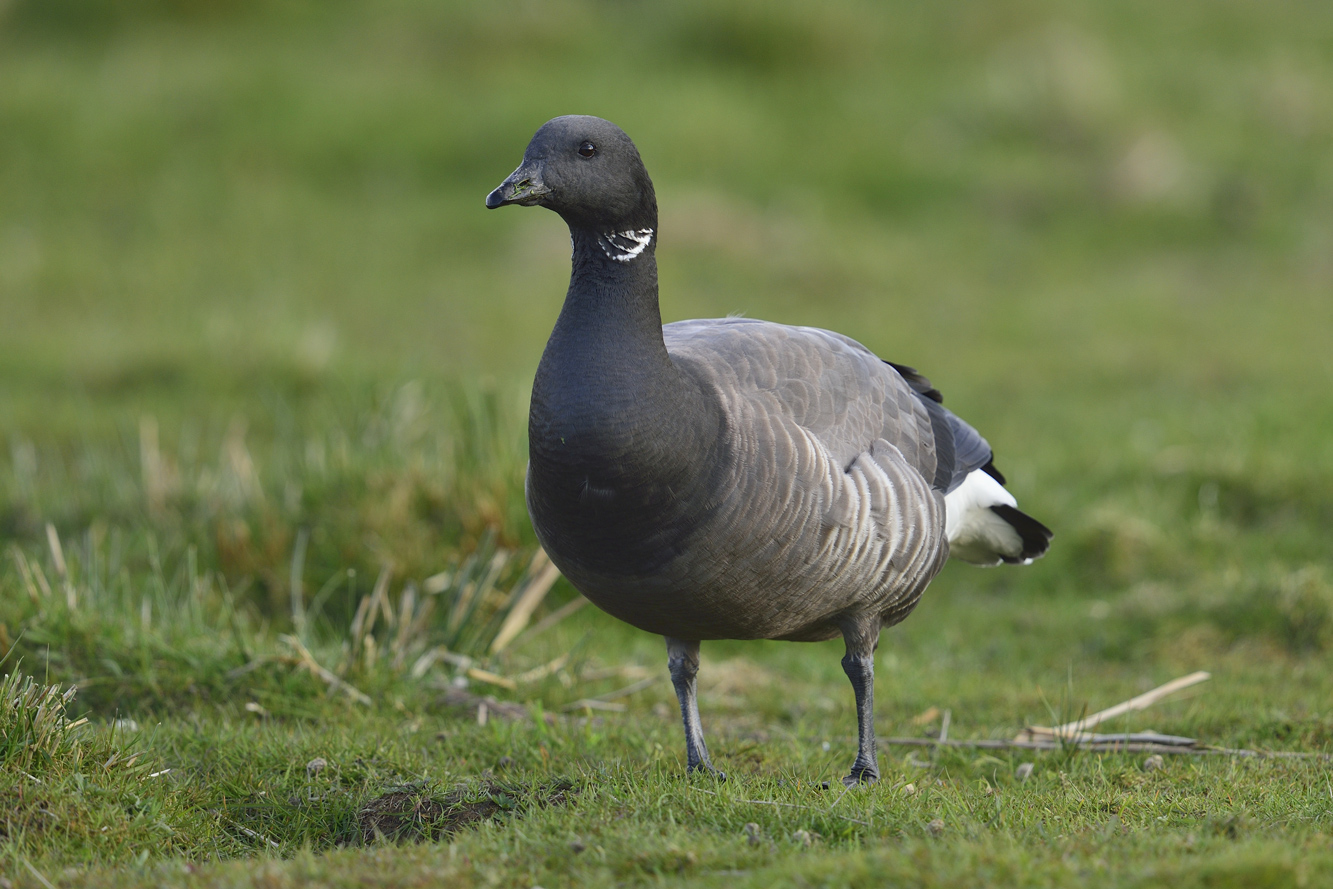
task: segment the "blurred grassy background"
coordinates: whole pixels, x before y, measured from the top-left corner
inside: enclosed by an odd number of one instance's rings
[[[644,3],[326,3],[177,0],[8,0],[3,27],[0,111],[5,323],[6,420],[27,428],[52,394],[108,403],[183,386],[226,394],[340,376],[488,375],[526,382],[560,299],[566,259],[562,226],[548,214],[484,214],[480,197],[515,165],[533,128],[555,113],[590,112],[616,120],[637,139],[662,192],[664,310],[670,318],[740,312],[848,329],[883,352],[958,375],[950,390],[1023,375],[1041,380],[1071,372],[1129,390],[1150,385],[1195,392],[1313,373],[1327,379],[1330,276],[1333,272],[1333,90],[1328,49],[1333,12],[1304,4],[966,3],[933,4]]]
[[[534,544],[521,501],[527,386],[563,296],[568,268],[567,232],[552,213],[483,210],[484,195],[515,167],[534,128],[558,113],[593,113],[618,122],[636,141],[659,188],[663,311],[667,320],[734,313],[836,329],[928,374],[957,411],[988,435],[1022,505],[1057,531],[1052,553],[1034,568],[985,572],[951,565],[883,651],[884,721],[947,702],[992,731],[1047,717],[1042,689],[1074,681],[1103,704],[1199,666],[1216,670],[1225,700],[1193,704],[1161,727],[1241,745],[1329,749],[1333,607],[1328,534],[1333,511],[1333,5],[1250,0],[880,3],[867,0],[686,2],[339,0],[0,0],[0,539],[14,545],[0,570],[0,643],[87,689],[78,700],[104,714],[249,695],[275,709],[292,690],[262,671],[235,678],[260,633],[286,628],[290,573],[299,549],[309,592],[342,577],[315,629],[336,642],[383,564],[392,564],[394,589],[437,572],[490,537],[522,550]],[[844,700],[845,684],[826,646],[720,645],[712,649],[755,683],[703,699],[731,720],[824,720],[801,700]],[[604,659],[658,665],[660,643],[586,610],[549,643],[548,657],[592,631]],[[65,542],[85,616],[33,600],[16,551],[55,577],[46,524]],[[199,642],[239,607],[245,630]],[[808,685],[769,682],[762,670],[800,674]],[[541,693],[556,704],[577,693],[552,686]]]

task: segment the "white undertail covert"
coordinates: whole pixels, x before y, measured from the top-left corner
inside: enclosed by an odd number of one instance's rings
[[[1001,484],[983,470],[977,469],[968,474],[961,485],[945,496],[946,512],[946,533],[950,546],[950,556],[976,565],[989,566],[997,565],[1006,558],[1011,560],[1016,558],[1023,552],[1023,541],[1017,530],[1008,522],[992,510],[992,506],[1016,507],[1016,500]]]

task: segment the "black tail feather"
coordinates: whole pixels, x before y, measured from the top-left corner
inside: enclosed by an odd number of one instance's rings
[[[1005,563],[1022,564],[1041,557],[1048,549],[1053,532],[1037,520],[1014,507],[1006,505],[994,505],[989,508],[1014,528],[1020,536],[1023,546],[1018,557],[1000,556]]]

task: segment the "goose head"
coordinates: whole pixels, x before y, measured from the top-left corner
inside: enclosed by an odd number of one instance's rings
[[[657,212],[654,188],[634,143],[620,128],[606,120],[590,116],[572,115],[554,118],[539,128],[530,142],[517,169],[486,197],[486,206],[492,210],[510,204],[545,207],[558,213],[571,228],[600,232],[624,232],[656,229]]]

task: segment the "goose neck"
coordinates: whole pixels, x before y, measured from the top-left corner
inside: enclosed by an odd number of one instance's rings
[[[650,229],[620,233],[571,228],[573,253],[570,285],[550,345],[576,351],[584,359],[594,363],[609,362],[604,371],[665,370],[670,364],[663,340],[655,252],[655,233]]]

